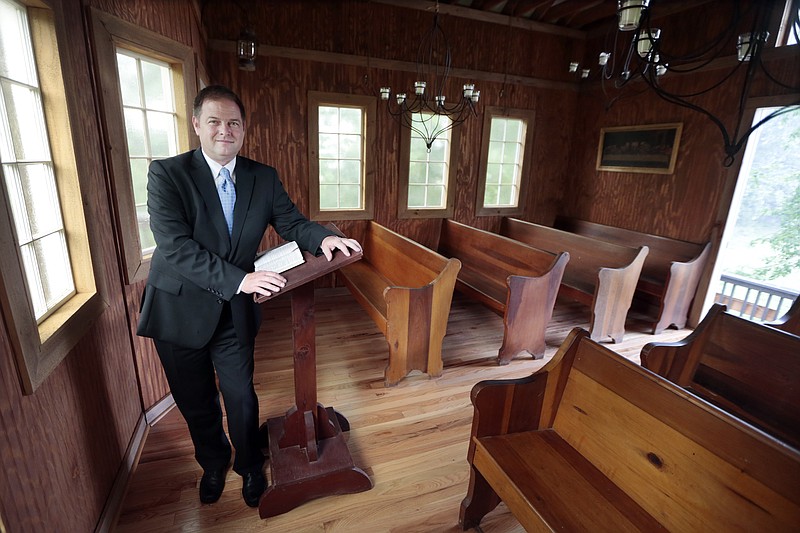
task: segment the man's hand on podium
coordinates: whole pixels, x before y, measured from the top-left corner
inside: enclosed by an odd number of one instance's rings
[[[360,244],[354,239],[344,238],[332,235],[325,238],[321,243],[320,248],[328,261],[333,260],[333,254],[336,249],[342,251],[349,258],[351,249],[357,252],[362,251]]]
[[[280,291],[285,285],[287,281],[283,276],[277,273],[268,271],[256,271],[245,275],[240,287],[240,291],[249,294],[255,293],[265,296],[269,296]]]

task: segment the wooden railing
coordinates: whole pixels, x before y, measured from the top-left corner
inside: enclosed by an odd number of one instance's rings
[[[722,274],[720,281],[721,286],[715,298],[715,303],[719,303],[727,306],[728,311],[742,317],[759,322],[766,322],[774,320],[788,311],[794,301],[798,297],[798,293],[768,285],[762,282],[731,274]]]

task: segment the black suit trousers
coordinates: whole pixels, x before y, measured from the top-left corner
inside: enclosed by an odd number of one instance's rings
[[[263,469],[264,459],[259,440],[259,412],[258,401],[253,384],[254,356],[254,340],[243,344],[237,337],[231,317],[230,305],[226,302],[218,325],[210,341],[201,349],[191,349],[154,339],[155,344],[176,404],[187,423],[195,449],[195,458],[205,471],[228,466],[231,456],[231,442],[235,450],[234,470],[241,475]],[[221,390],[224,403],[230,442],[223,428],[223,415],[219,398]],[[218,390],[216,376],[220,380]]]

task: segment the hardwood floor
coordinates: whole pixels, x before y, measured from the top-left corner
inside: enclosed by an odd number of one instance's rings
[[[436,379],[416,373],[390,389],[383,386],[383,374],[388,355],[386,340],[345,288],[317,290],[316,302],[318,402],[343,414],[352,426],[346,439],[355,464],[371,477],[375,487],[363,493],[319,498],[280,516],[260,520],[257,509],[246,507],[241,496],[241,478],[229,470],[225,490],[219,502],[203,506],[197,497],[201,471],[194,459],[189,435],[178,409],[172,409],[151,427],[117,522],[116,532],[342,532],[456,532],[460,502],[466,494],[469,476],[466,454],[472,416],[470,389],[480,380],[527,376],[551,358],[568,332],[575,326],[588,328],[589,308],[572,302],[558,301],[546,338],[548,346],[544,360],[516,359],[506,366],[498,366],[494,360],[502,340],[502,319],[480,305],[455,294],[443,348],[445,371]],[[283,297],[264,304],[264,321],[256,345],[256,388],[260,401],[262,420],[281,415],[293,405],[294,395],[289,297]],[[624,342],[608,346],[637,363],[641,347],[648,342],[684,339],[690,330],[668,330],[658,336],[649,335],[645,321],[629,317]],[[474,532],[519,532],[524,531],[502,503]]]

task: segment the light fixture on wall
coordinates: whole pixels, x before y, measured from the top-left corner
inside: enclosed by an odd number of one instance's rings
[[[381,99],[386,101],[388,111],[396,120],[422,137],[429,150],[437,137],[448,130],[461,124],[470,116],[477,116],[475,105],[479,101],[480,93],[472,83],[463,84],[459,98],[452,102],[448,101],[445,94],[451,67],[451,56],[449,44],[439,23],[439,9],[437,1],[431,29],[423,37],[418,48],[417,67],[417,76],[411,98],[405,93],[397,93],[391,98],[391,88],[387,86],[379,88]]]
[[[693,51],[681,55],[669,53],[669,36],[663,35],[661,29],[652,27],[650,0],[619,0],[614,40],[610,47],[599,54],[598,60],[604,92],[608,95],[607,82],[613,80],[613,88],[620,90],[634,80],[640,80],[665,101],[696,111],[706,116],[719,130],[723,139],[725,156],[724,165],[730,166],[752,132],[771,119],[793,109],[795,104],[778,109],[745,131],[741,131],[745,106],[755,74],[759,71],[764,73],[763,79],[791,91],[800,92],[800,87],[793,87],[777,79],[766,68],[761,56],[769,36],[768,29],[773,2],[753,1],[744,13],[739,2],[731,2],[733,13],[731,19],[723,31]],[[698,103],[695,98],[724,86],[729,88],[738,69],[744,69],[735,122],[728,127],[720,117]],[[692,92],[669,91],[663,83],[677,75],[695,73],[719,58],[732,55],[735,50],[738,61],[721,76],[708,86]],[[632,35],[627,46],[619,44],[626,34]],[[608,108],[624,93],[620,92],[608,102]]]
[[[247,71],[255,71],[255,57],[256,59],[258,45],[255,33],[249,29],[243,29],[240,34],[237,41],[237,53],[239,69]]]

